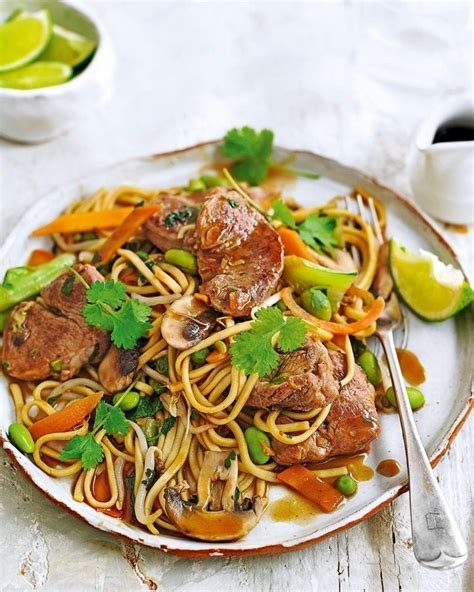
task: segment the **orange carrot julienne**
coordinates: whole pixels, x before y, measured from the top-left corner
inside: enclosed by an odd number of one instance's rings
[[[55,258],[54,254],[49,251],[41,249],[36,249],[31,252],[27,265],[30,266],[37,266],[50,261]]]
[[[85,397],[77,401],[72,403],[63,409],[52,414],[36,422],[29,426],[29,430],[35,441],[43,436],[51,433],[64,432],[71,430],[93,412],[103,395],[103,392],[99,392]]]
[[[110,499],[110,488],[108,478],[107,470],[104,470],[99,474],[96,473],[94,478],[92,487],[92,491],[94,498],[100,502],[104,502]]]
[[[305,244],[296,231],[282,226],[277,229],[277,231],[280,236],[284,247],[285,255],[296,255],[308,260],[315,262],[319,262],[309,247]]]
[[[195,293],[194,296],[195,299],[200,301],[204,303],[205,304],[209,304],[210,300],[208,296],[205,294],[199,293]]]
[[[117,208],[117,209],[90,212],[82,212],[62,215],[46,225],[38,228],[32,232],[32,236],[39,236],[57,233],[68,233],[92,231],[99,229],[113,228],[119,226],[128,215],[133,211],[134,207]]]
[[[277,474],[277,478],[284,483],[292,488],[304,497],[319,506],[325,512],[330,512],[334,510],[343,502],[344,498],[340,492],[329,484],[315,476],[310,470],[301,465],[294,465]]]
[[[100,249],[98,253],[100,257],[99,261],[103,264],[109,262],[119,248],[123,246],[149,218],[158,212],[161,208],[161,203],[148,206],[140,207],[135,208],[122,222],[107,239]]]
[[[216,350],[209,353],[209,354],[206,358],[206,362],[210,364],[215,363],[221,362],[222,361],[228,357],[228,353],[222,353]]]
[[[292,294],[291,288],[285,286],[280,293],[283,301],[288,308],[294,315],[303,319],[314,325],[332,333],[335,335],[351,335],[367,328],[378,319],[384,309],[385,305],[383,298],[379,297],[373,302],[367,314],[364,318],[352,323],[345,324],[341,324],[328,321],[324,321],[313,316],[297,304]]]

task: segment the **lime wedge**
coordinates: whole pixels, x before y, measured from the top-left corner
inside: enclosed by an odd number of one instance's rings
[[[52,32],[52,22],[49,10],[45,9],[34,13],[21,13],[16,17],[0,25],[0,72],[7,72],[21,67],[30,63],[34,60],[43,52],[50,40]]]
[[[420,249],[418,254],[409,251],[393,238],[390,242],[390,268],[397,291],[404,301],[418,316],[428,321],[440,321],[448,319],[464,308],[473,300],[474,292],[470,287],[461,271],[456,269],[451,265],[447,265],[440,261],[436,255]]]
[[[67,81],[73,76],[73,70],[69,65],[56,62],[46,62],[38,61],[23,68],[10,72],[0,73],[0,87],[24,90],[28,90],[58,85]]]
[[[85,62],[92,54],[96,48],[96,43],[79,34],[64,28],[58,25],[54,25],[52,38],[45,51],[41,56],[42,61],[62,62],[76,68]]]

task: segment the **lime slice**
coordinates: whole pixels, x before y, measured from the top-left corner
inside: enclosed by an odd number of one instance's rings
[[[52,22],[49,10],[45,9],[34,13],[23,13],[9,21],[0,25],[0,72],[7,72],[21,67],[28,64],[33,61],[43,52],[50,40],[52,32]]]
[[[85,62],[92,54],[96,48],[96,43],[79,34],[64,28],[58,25],[54,25],[52,38],[45,51],[41,56],[42,61],[62,62],[76,68]]]
[[[420,249],[418,254],[409,251],[393,238],[390,242],[390,266],[396,289],[405,302],[418,316],[428,321],[440,321],[450,318],[473,301],[474,293],[461,271],[443,263],[433,254]]]
[[[0,87],[24,90],[28,90],[58,85],[67,81],[73,76],[73,70],[69,65],[56,62],[46,62],[38,61],[23,68],[10,72],[0,73]]]

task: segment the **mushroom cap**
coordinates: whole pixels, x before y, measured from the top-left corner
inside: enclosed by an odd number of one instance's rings
[[[253,506],[251,510],[213,511],[206,511],[184,501],[176,488],[167,488],[164,493],[165,501],[165,510],[168,517],[182,533],[192,538],[207,541],[232,541],[243,537],[256,526],[262,514],[264,505],[261,496],[253,497]]]
[[[192,347],[208,336],[214,327],[217,317],[217,312],[207,306],[202,302],[190,295],[185,295],[172,303],[167,310],[163,317],[161,328],[161,332],[163,337],[169,345],[179,350],[183,350]]]

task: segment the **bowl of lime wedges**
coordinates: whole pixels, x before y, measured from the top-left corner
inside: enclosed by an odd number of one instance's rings
[[[39,143],[49,140],[62,133],[110,97],[113,83],[114,63],[111,45],[106,32],[99,18],[91,11],[90,7],[74,0],[59,2],[55,0],[30,0],[26,1],[2,0],[0,4],[0,135],[11,140],[27,143]]]

